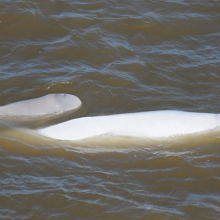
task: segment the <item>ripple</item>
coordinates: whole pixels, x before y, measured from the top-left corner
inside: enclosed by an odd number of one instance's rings
[[[0,2],[0,39],[1,43],[0,58],[0,105],[45,95],[49,93],[69,93],[79,96],[83,101],[83,107],[79,112],[57,119],[38,122],[23,126],[30,128],[45,126],[78,117],[166,109],[175,109],[200,112],[220,113],[219,102],[219,58],[220,54],[219,43],[219,1],[142,0],[134,1],[115,0],[107,1],[72,1],[38,0],[26,2],[22,0],[16,1],[9,0]],[[155,141],[124,138],[104,138],[98,141],[72,143],[45,139],[27,129],[18,129],[14,123],[1,121],[0,126],[0,219],[7,219],[49,219],[99,219],[219,219],[219,179],[219,130],[201,135],[169,140]]]

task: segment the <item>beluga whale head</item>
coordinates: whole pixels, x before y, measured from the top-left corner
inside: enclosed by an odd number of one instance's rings
[[[77,97],[73,95],[69,94],[58,93],[56,94],[50,94],[37,98],[17,102],[3,106],[0,107],[0,116],[13,117],[31,117],[46,116],[50,116],[54,114],[58,114],[77,110],[82,104],[81,100]]]
[[[57,112],[64,112],[68,111],[77,110],[82,104],[81,100],[76,96],[69,94],[50,94],[49,96],[48,94],[48,99],[50,99],[51,104],[50,102],[52,108],[55,107],[54,111],[55,110]],[[48,108],[49,112],[51,110],[52,112],[51,108]]]

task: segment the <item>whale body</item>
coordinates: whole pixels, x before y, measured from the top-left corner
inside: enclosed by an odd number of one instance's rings
[[[49,94],[42,97],[22,101],[6,105],[0,107],[0,116],[4,116],[11,117],[11,116],[18,117],[33,117],[45,115],[49,115],[57,113],[61,113],[69,111],[78,109],[81,105],[82,104],[79,98],[73,95],[67,94],[63,94],[60,93],[56,94]]]
[[[60,140],[79,140],[96,137],[100,135],[109,134],[113,135],[138,137],[154,139],[165,138],[181,135],[186,135],[210,130],[220,126],[220,114],[187,112],[172,110],[163,110],[161,111],[155,111],[135,113],[121,114],[105,116],[86,117],[74,119],[55,125],[40,129],[38,131],[41,135]]]

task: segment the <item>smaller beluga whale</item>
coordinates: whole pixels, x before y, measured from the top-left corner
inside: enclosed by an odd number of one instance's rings
[[[38,130],[39,133],[44,136],[55,139],[73,141],[82,140],[90,138],[100,137],[100,135],[106,135],[143,138],[152,139],[161,139],[185,135],[194,134],[211,130],[220,126],[220,114],[204,113],[188,112],[172,110],[162,110],[160,111],[154,111],[135,113],[120,114],[104,116],[85,117],[73,119],[68,121],[47,127]]]
[[[81,105],[81,100],[77,97],[73,95],[60,93],[56,93],[58,94],[49,94],[41,97],[28,100],[21,101],[6,105],[2,106],[0,106],[0,116],[4,117],[27,118],[46,116],[50,116],[54,114],[58,114],[65,113],[65,112],[77,110]]]

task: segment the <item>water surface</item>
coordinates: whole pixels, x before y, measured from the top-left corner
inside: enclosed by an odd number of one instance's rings
[[[99,141],[69,142],[49,140],[39,136],[27,129],[40,127],[78,117],[122,113],[170,109],[197,112],[219,113],[220,73],[220,2],[212,0],[201,1],[193,0],[139,0],[135,1],[113,0],[109,1],[31,0],[5,0],[0,2],[0,105],[38,97],[51,93],[67,93],[76,95],[83,101],[83,106],[78,112],[53,119],[23,124],[21,128],[10,121],[0,121],[0,219],[161,219],[220,219],[220,133],[215,131],[204,134],[170,140],[154,141],[125,138],[104,139]]]

